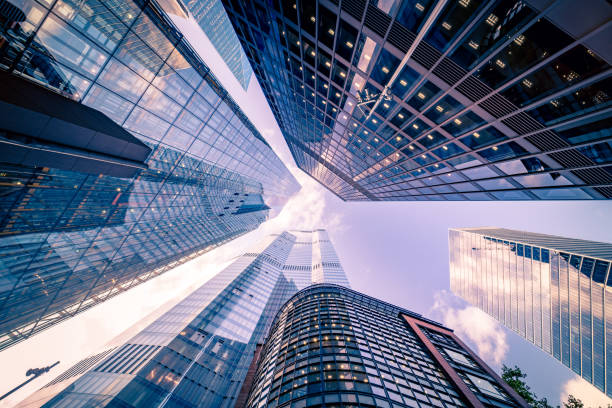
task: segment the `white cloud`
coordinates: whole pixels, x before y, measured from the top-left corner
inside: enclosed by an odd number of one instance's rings
[[[598,390],[591,384],[577,376],[565,383],[562,389],[560,397],[561,401],[567,401],[567,399],[570,394],[579,399],[583,402],[585,407],[588,408],[606,407],[610,404],[612,404],[612,399],[609,398],[604,394]]]
[[[432,316],[438,319],[449,328],[454,330],[457,336],[470,345],[476,348],[476,353],[489,364],[499,367],[507,354],[509,348],[507,342],[505,333],[497,321],[479,309],[473,306],[463,306],[461,301],[453,294],[447,290],[440,290],[434,296],[434,305],[431,310]]]

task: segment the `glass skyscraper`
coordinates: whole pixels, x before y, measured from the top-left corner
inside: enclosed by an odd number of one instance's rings
[[[73,367],[27,400],[41,405],[56,392],[58,383],[71,384],[43,406],[48,407],[115,406],[132,407],[235,407],[246,401],[249,386],[243,386],[253,359],[259,352],[275,316],[283,303],[300,290],[315,283],[334,283],[347,287],[349,283],[325,229],[310,231],[289,231],[271,236],[261,242],[257,247],[237,258],[233,263],[125,343],[109,353],[94,355]],[[83,372],[80,368],[93,362],[98,364],[74,381]]]
[[[611,69],[611,10],[608,3],[596,1],[582,3],[540,0],[387,0],[248,0],[242,1],[222,0],[254,71],[298,166],[344,200],[499,200],[612,199]]]
[[[529,407],[524,401],[450,330],[419,315],[346,288],[335,285],[316,285],[299,292],[284,305],[277,316],[261,353],[246,407],[385,407]]]
[[[170,21],[156,1],[144,2],[105,0],[21,0],[1,3],[0,27],[0,195],[0,350],[259,226],[274,211],[278,211],[299,186],[278,157]]]
[[[612,355],[612,277],[610,273],[610,263],[612,259],[612,244],[490,227],[480,228],[450,229],[449,234],[450,266],[450,285],[452,291],[551,355],[606,394],[612,397],[612,370],[607,363]]]
[[[253,72],[239,40],[220,0],[187,0],[186,4],[193,16],[219,53],[243,88],[247,90]]]

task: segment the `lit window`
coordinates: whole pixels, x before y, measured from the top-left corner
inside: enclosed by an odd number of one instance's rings
[[[522,46],[525,40],[525,36],[521,34],[514,39],[514,43],[520,46]]]
[[[494,26],[498,21],[500,19],[496,16],[497,15],[491,14],[487,17],[486,22],[486,23],[490,25],[490,26]]]

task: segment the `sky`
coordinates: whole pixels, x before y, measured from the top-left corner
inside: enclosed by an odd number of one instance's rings
[[[0,395],[24,381],[26,369],[49,365],[59,360],[58,366],[0,403],[0,408],[13,406],[83,358],[100,350],[109,342],[115,344],[140,329],[209,279],[266,235],[289,229],[326,228],[353,289],[422,314],[450,327],[498,373],[503,365],[519,365],[528,375],[527,382],[539,397],[545,397],[555,406],[570,393],[582,399],[586,407],[595,407],[612,401],[555,359],[504,327],[483,312],[453,295],[449,289],[448,229],[455,227],[495,226],[612,243],[612,202],[344,202],[296,167],[256,79],[252,77],[248,90],[244,91],[195,22],[175,18],[175,22],[190,42],[300,183],[302,189],[289,200],[279,215],[247,234],[86,311],[0,353]]]

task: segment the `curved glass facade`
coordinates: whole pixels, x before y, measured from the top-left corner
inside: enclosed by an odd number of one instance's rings
[[[424,0],[380,1],[222,0],[298,166],[345,200],[505,200],[612,199],[612,155],[610,127],[611,80],[609,43],[611,10],[605,3],[591,3],[580,10],[584,17],[576,20],[574,3],[512,0],[467,0],[440,2]]]
[[[0,349],[8,346],[253,229],[269,217],[270,207],[281,207],[300,186],[266,142],[155,2],[100,0],[26,0],[19,3],[23,15],[0,19],[0,69],[33,81],[66,97],[105,114],[152,150],[142,166],[130,177],[113,177],[96,167],[75,171],[66,162],[60,167],[0,164]],[[68,124],[60,123],[56,126],[70,129]]]
[[[230,408],[244,404],[250,381],[247,374],[281,305],[298,291],[316,282],[330,282],[348,286],[348,282],[325,230],[309,231],[288,231],[270,236],[218,274],[112,353],[78,379],[72,378],[72,385],[62,381],[62,389],[44,387],[28,399],[46,407],[88,407],[94,405],[100,407],[209,407]],[[59,377],[64,379],[71,374],[65,373]]]
[[[575,239],[497,228],[470,228],[449,230],[450,266],[450,283],[452,291],[551,355],[611,397],[612,370],[607,364],[612,348],[612,275],[609,270],[612,259],[612,244]]]
[[[309,287],[298,293],[283,305],[276,318],[260,355],[257,370],[246,406],[250,408],[269,407],[398,407],[493,407],[528,406],[449,330],[414,313],[340,286],[323,284]]]

